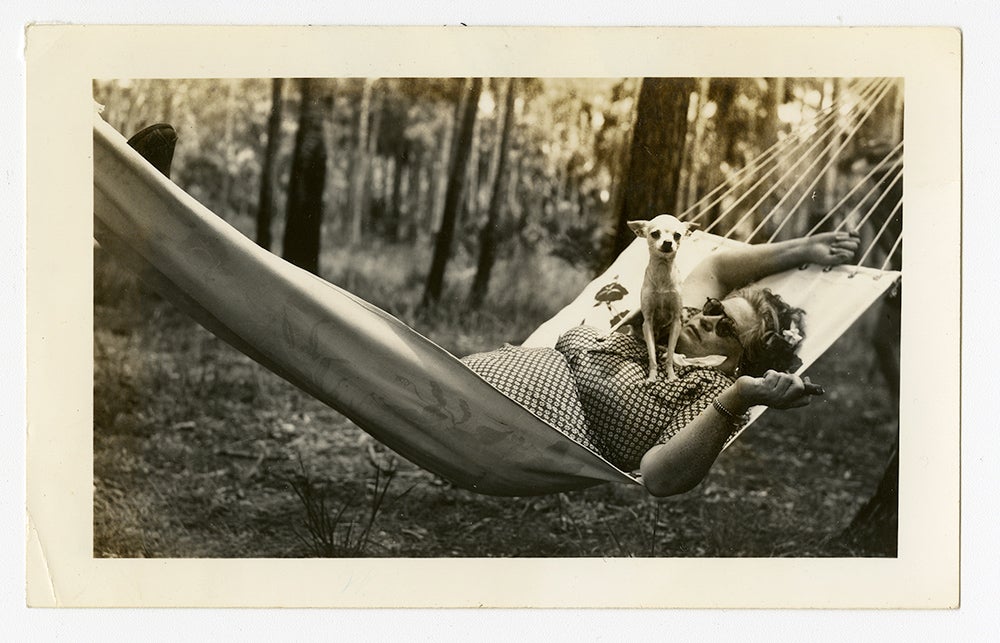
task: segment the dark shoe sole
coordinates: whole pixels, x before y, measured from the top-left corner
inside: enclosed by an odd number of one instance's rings
[[[134,135],[128,140],[128,144],[140,154],[161,173],[169,178],[171,164],[177,139],[177,135],[171,124],[159,123],[148,126]]]

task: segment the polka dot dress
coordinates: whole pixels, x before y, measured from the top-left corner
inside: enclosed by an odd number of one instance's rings
[[[697,366],[674,367],[679,378],[668,382],[664,377],[654,382],[647,382],[647,354],[643,340],[619,333],[607,334],[591,327],[577,327],[565,333],[559,340],[555,349],[506,346],[500,349],[463,358],[463,362],[496,388],[577,442],[598,452],[620,469],[630,471],[637,469],[643,455],[653,446],[666,442],[710,405],[713,399],[733,383],[733,379],[716,369]]]
[[[618,333],[605,334],[591,327],[577,327],[563,334],[556,347],[565,357],[573,375],[579,399],[584,409],[593,443],[608,460],[623,470],[637,469],[643,455],[652,447],[666,442],[710,405],[713,399],[733,383],[733,379],[718,370],[699,366],[674,367],[678,379],[667,381],[661,365],[660,379],[647,383],[648,361],[645,343],[639,338]]]
[[[498,350],[466,356],[462,361],[494,387],[581,445],[599,451],[591,439],[589,427],[578,397],[572,374],[562,354],[549,348],[524,348],[506,345]]]

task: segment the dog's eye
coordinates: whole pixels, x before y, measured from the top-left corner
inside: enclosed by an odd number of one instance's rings
[[[650,233],[651,238],[655,240],[659,238],[661,233],[657,230],[655,230]]]
[[[675,241],[679,241],[680,240],[682,235],[678,232],[675,232],[673,236]]]

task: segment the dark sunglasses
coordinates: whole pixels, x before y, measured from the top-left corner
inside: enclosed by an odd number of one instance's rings
[[[715,332],[719,337],[726,338],[733,338],[744,349],[743,345],[740,339],[735,320],[726,312],[721,301],[715,298],[709,297],[701,310],[705,316],[720,317],[715,326]]]

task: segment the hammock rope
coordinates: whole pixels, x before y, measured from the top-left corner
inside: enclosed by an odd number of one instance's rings
[[[862,187],[869,184],[869,180],[893,158],[903,147],[903,142],[901,141],[888,153],[859,181],[833,206],[828,211],[804,236],[812,236],[818,232],[827,221]],[[861,200],[862,204],[878,187],[878,182],[876,182]],[[894,161],[889,171],[902,164],[902,158],[901,156]]]
[[[875,100],[863,118],[846,135],[837,149],[829,153],[829,158],[810,183],[802,192],[801,196],[789,210],[787,215],[775,229],[767,241],[773,242],[783,228],[792,218],[807,197],[811,195],[819,182],[839,159],[840,155],[851,141],[864,122],[873,111],[877,104],[888,90],[888,85],[879,98]],[[793,192],[798,182],[798,180],[776,206],[772,212],[778,211],[787,197]],[[812,168],[828,151],[829,147],[821,152],[815,161],[804,171],[808,173]],[[763,220],[759,226],[747,237],[747,241],[752,240],[759,230],[765,225]],[[805,172],[801,178],[805,178]]]
[[[773,160],[774,164],[768,171],[763,173],[751,187],[742,189],[742,181],[732,186],[720,197],[691,220],[697,222],[709,213],[711,207],[728,196],[740,191],[741,195],[722,212],[711,225],[705,228],[705,232],[710,232],[724,220],[726,216],[776,173],[788,159],[794,159],[793,165],[776,181],[771,182],[778,187],[814,149],[823,143],[826,138],[834,133],[834,129],[824,126],[835,124],[841,106],[831,106],[819,121],[824,127],[807,128],[802,126],[780,141],[788,144],[779,149],[780,157],[776,154],[763,163],[759,171]],[[847,116],[854,111],[863,108],[878,90],[874,84],[862,90],[857,104],[849,106]],[[747,178],[755,176],[756,160],[747,164]],[[752,212],[773,192],[775,188],[768,191],[757,204],[749,208],[748,212]],[[732,226],[734,230],[742,223],[742,219]],[[817,138],[811,130],[822,132]]]
[[[770,182],[770,188],[760,197],[758,201],[748,208],[746,214],[735,223],[725,237],[731,238],[732,233],[768,198],[772,195],[783,182],[788,178],[816,147],[822,144],[825,138],[832,135],[833,130],[828,130],[814,139],[803,138],[801,144],[795,146],[790,152],[796,152],[812,139],[812,142],[805,151],[792,157],[793,161],[776,180]],[[777,162],[771,170],[759,177],[757,181],[743,192],[737,199],[721,212],[714,222],[705,229],[706,232],[711,232],[724,221],[726,216],[732,212],[745,200],[753,194],[755,190],[769,180],[774,173],[783,165]]]
[[[789,197],[805,178],[810,170],[832,149],[836,142],[837,130],[830,130],[834,133],[830,140],[784,194],[777,205],[768,213],[746,238],[747,242],[752,240],[760,230],[775,217],[785,199]],[[856,122],[847,134],[844,141],[837,149],[835,154],[839,154],[843,150],[874,110],[877,104],[885,95],[888,91],[888,85],[881,88],[874,99],[864,106],[862,115]],[[783,175],[744,215],[733,227],[726,236],[731,237],[741,224],[759,208],[769,196],[777,190],[800,162],[808,157],[804,156]],[[807,154],[816,147],[812,146]],[[809,193],[805,191],[803,196]]]
[[[728,180],[721,183],[696,201],[679,215],[680,219],[698,223],[711,212],[711,209],[740,189],[746,179],[755,176],[759,169],[768,165],[773,158],[777,164],[768,174],[773,172],[779,164],[776,157],[783,153],[792,154],[786,149],[794,145],[797,149],[808,140],[808,133],[805,128],[798,128],[786,136],[778,139],[757,156],[749,161]],[[815,130],[822,129],[827,122],[835,118],[842,106],[835,103],[820,111],[816,116]],[[857,91],[862,97],[868,93],[876,80]],[[706,205],[702,205],[720,191],[723,193]],[[701,208],[695,216],[688,218],[691,213]],[[853,83],[847,83],[850,90]],[[865,81],[858,81],[859,86]],[[749,191],[758,185],[756,183]]]
[[[858,229],[865,225],[878,209],[878,207],[888,196],[893,188],[903,177],[903,169],[902,164],[898,164],[892,169],[893,177],[888,186],[882,189],[882,191],[860,220],[851,227]],[[843,220],[835,227],[835,231],[841,230],[847,226],[853,215],[857,214],[864,202],[863,199],[858,205],[853,208]],[[877,183],[875,187],[880,187],[884,180]],[[869,195],[873,193],[870,189]]]
[[[757,169],[761,174],[753,184],[723,210],[705,232],[711,232],[757,188],[772,177],[788,156],[794,155],[781,176],[772,181],[769,189],[732,226],[724,238],[733,238],[743,223],[796,172],[798,177],[784,190],[784,194],[746,237],[746,241],[751,241],[783,211],[784,215],[767,238],[766,243],[774,242],[802,205],[852,142],[858,132],[893,86],[892,79],[877,79],[859,90],[858,100],[846,109],[835,104],[829,105],[811,128],[804,128],[783,140],[796,142],[788,145],[774,145],[758,157]],[[856,215],[874,195],[879,194],[863,217],[851,226],[858,231],[866,224],[902,177],[902,157],[897,155],[904,145],[901,140],[817,222],[805,235],[812,236],[877,173],[888,165],[886,178],[871,185],[863,197],[841,220],[833,231],[839,231],[856,219]],[[740,173],[738,180],[689,220],[696,221],[755,175],[751,172]],[[857,263],[861,266],[868,259],[901,205],[897,203],[895,208],[875,235]],[[821,133],[813,136],[807,149],[801,149],[811,139],[801,134],[804,129]],[[682,218],[699,207],[706,199],[702,198],[682,214]],[[798,192],[798,197],[790,208],[785,209],[786,204]],[[811,155],[814,159],[802,169],[799,168]],[[718,187],[705,197],[719,192]],[[753,169],[753,162],[743,169]],[[836,122],[845,119],[846,124]]]
[[[887,254],[886,258],[880,267],[880,271],[886,272],[892,263],[892,259],[901,244],[903,236],[901,232],[897,237],[893,245]]]
[[[865,261],[874,250],[878,241],[884,233],[895,216],[902,208],[903,200],[901,197],[872,239],[868,247],[856,264],[859,267],[863,266]],[[902,236],[900,233],[892,247],[895,248]]]

